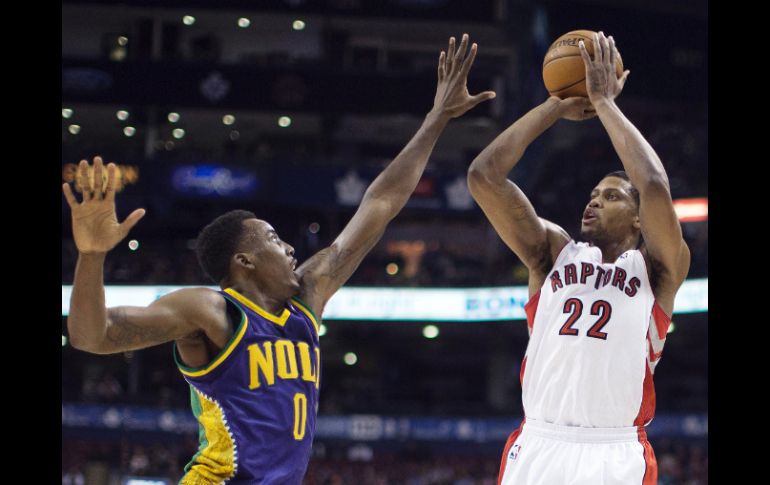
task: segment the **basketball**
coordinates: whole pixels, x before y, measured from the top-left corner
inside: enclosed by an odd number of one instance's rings
[[[564,34],[551,44],[545,56],[543,63],[543,78],[545,86],[549,93],[562,99],[575,96],[588,97],[585,79],[585,65],[581,56],[578,41],[583,40],[587,51],[593,60],[594,44],[593,40],[595,32],[588,30],[576,30]],[[622,60],[619,55],[616,61],[616,73],[619,79],[623,73],[623,65]]]

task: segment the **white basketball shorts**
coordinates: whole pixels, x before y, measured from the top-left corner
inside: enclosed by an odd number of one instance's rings
[[[625,428],[586,428],[557,425],[525,419],[520,427],[510,435],[503,452],[498,480],[499,485],[657,485],[657,465],[652,448],[647,440],[644,428],[631,427]]]

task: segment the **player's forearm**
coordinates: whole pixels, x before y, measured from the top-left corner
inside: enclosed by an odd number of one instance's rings
[[[519,161],[530,144],[562,116],[559,101],[553,98],[549,98],[545,102],[531,110],[502,133],[476,157],[469,169],[470,178],[481,177],[489,181],[500,183],[504,182],[510,172]]]
[[[641,133],[625,116],[613,101],[605,100],[594,104],[598,116],[606,130],[627,174],[635,187],[643,194],[648,188],[664,186],[668,190],[668,179],[664,168],[657,154]]]
[[[67,323],[70,341],[73,347],[87,351],[97,351],[104,339],[107,327],[107,310],[105,306],[105,294],[103,278],[103,270],[106,253],[97,254],[80,254],[77,262],[70,303],[70,311],[67,319]]]
[[[448,116],[432,110],[426,117],[418,131],[403,149],[372,183],[367,190],[366,197],[389,201],[391,208],[392,216],[398,213],[406,203],[416,187],[423,173],[436,142],[450,120]]]

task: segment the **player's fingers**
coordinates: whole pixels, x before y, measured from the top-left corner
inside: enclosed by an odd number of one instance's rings
[[[621,89],[623,88],[630,73],[630,70],[626,70],[623,74],[619,81]]]
[[[93,197],[97,200],[101,200],[103,196],[103,162],[102,158],[97,156],[94,160]]]
[[[476,43],[473,43],[470,49],[470,53],[469,54],[463,63],[461,75],[466,78],[475,59],[477,52],[478,47]]]
[[[65,183],[62,187],[65,198],[67,201],[69,206],[74,209],[77,204],[77,201],[73,193],[69,183]]]
[[[104,195],[104,200],[114,200],[115,195],[115,191],[117,172],[117,168],[114,163],[110,163],[107,167],[107,182]]]
[[[91,183],[89,179],[89,175],[88,170],[89,168],[87,160],[83,159],[79,164],[76,177],[77,183],[81,188],[82,193],[83,197],[83,202],[90,201],[92,194]]]
[[[451,71],[452,65],[454,59],[455,47],[455,37],[450,37],[449,41],[449,45],[447,50],[446,61],[446,72],[448,75]]]
[[[145,214],[146,213],[145,209],[141,208],[137,209],[130,214],[121,225],[121,228],[125,237],[128,233]]]
[[[613,71],[615,65],[617,53],[617,49],[616,49],[614,40],[612,36],[608,36],[609,60],[609,65],[613,67]]]
[[[474,107],[484,101],[492,99],[496,97],[496,93],[493,91],[486,91],[470,97],[471,108]]]
[[[460,45],[456,52],[454,61],[453,62],[453,66],[455,70],[459,69],[461,67],[463,58],[467,49],[468,40],[469,40],[468,34],[463,34]]]
[[[599,63],[599,64],[603,62],[603,54],[600,39],[598,33],[594,33],[594,62]]]
[[[583,59],[587,69],[591,62],[591,59],[588,53],[583,40],[578,41],[578,45],[580,52],[581,56]]]
[[[438,68],[438,80],[441,81],[444,79],[446,71],[445,70],[445,51],[442,50],[439,57]]]

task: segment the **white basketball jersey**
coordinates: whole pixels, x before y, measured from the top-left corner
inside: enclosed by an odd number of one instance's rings
[[[614,428],[645,425],[653,418],[655,406],[655,397],[652,374],[661,354],[670,320],[655,301],[642,254],[637,250],[630,250],[620,255],[614,263],[602,263],[601,249],[571,240],[560,253],[544,284],[525,306],[530,337],[521,372],[523,405],[526,418],[566,426]]]

